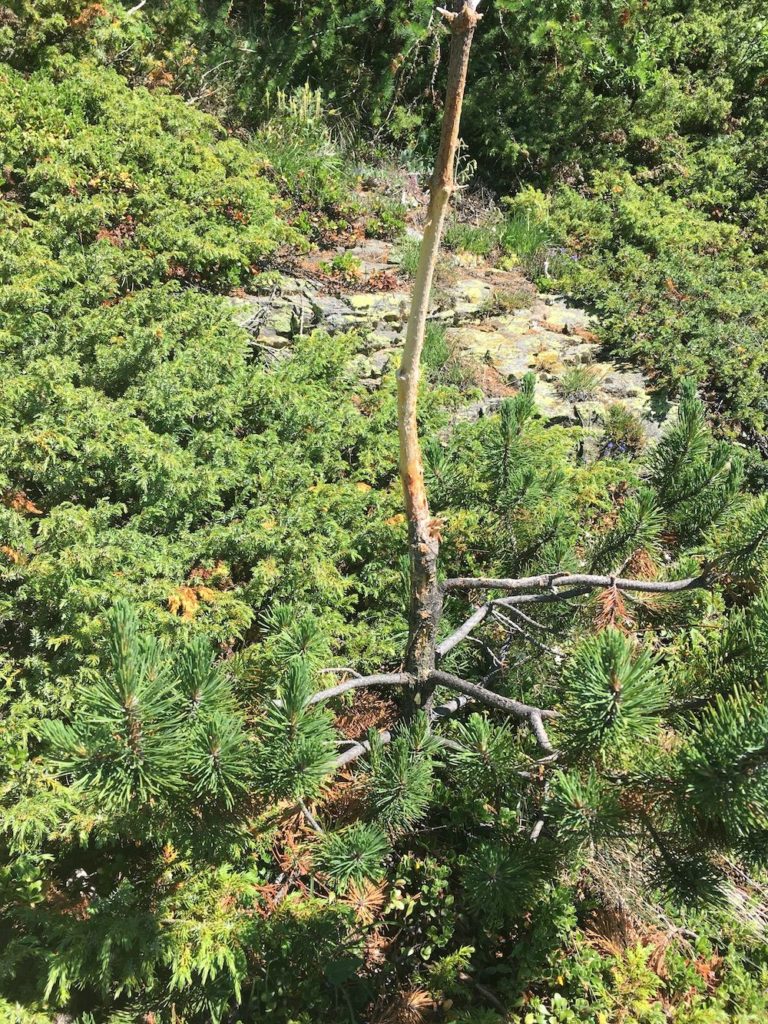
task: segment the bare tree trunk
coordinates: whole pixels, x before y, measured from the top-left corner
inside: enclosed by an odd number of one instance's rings
[[[409,530],[410,582],[409,635],[405,668],[416,680],[410,692],[411,713],[420,707],[429,708],[434,687],[429,678],[435,667],[436,638],[442,603],[437,576],[439,545],[439,525],[430,516],[417,423],[417,406],[421,359],[431,290],[447,208],[455,187],[454,176],[461,112],[472,38],[480,15],[475,12],[479,0],[466,0],[458,13],[442,12],[449,22],[452,33],[445,104],[439,149],[431,185],[430,197],[398,381],[398,421],[400,448],[400,471]]]

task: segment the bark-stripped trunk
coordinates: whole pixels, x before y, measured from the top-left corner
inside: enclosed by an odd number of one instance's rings
[[[436,638],[442,603],[437,576],[439,545],[439,527],[430,516],[417,423],[417,405],[421,358],[431,290],[447,208],[455,187],[454,174],[461,112],[472,38],[480,15],[475,12],[479,0],[466,0],[458,13],[444,12],[452,32],[445,105],[439,149],[431,185],[430,197],[398,381],[398,419],[400,450],[400,471],[409,530],[410,584],[409,635],[405,668],[417,680],[408,697],[412,712],[420,707],[429,708],[434,687],[428,677],[435,667]]]

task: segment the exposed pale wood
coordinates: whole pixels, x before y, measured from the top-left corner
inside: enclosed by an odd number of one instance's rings
[[[439,525],[431,517],[426,490],[417,418],[420,365],[433,280],[447,208],[455,187],[454,172],[459,136],[459,127],[471,45],[476,25],[480,17],[476,12],[477,0],[471,0],[457,13],[445,12],[452,33],[445,103],[439,148],[431,184],[429,203],[414,285],[410,313],[398,376],[398,423],[400,450],[400,472],[409,531],[410,583],[409,636],[405,668],[416,679],[411,691],[410,711],[430,705],[432,691],[429,675],[435,664],[436,638],[442,602],[437,576],[439,545]]]

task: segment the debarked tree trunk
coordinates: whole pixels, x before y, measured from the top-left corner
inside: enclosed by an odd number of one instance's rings
[[[430,197],[398,379],[398,421],[400,452],[400,469],[409,534],[410,588],[409,630],[405,667],[415,680],[406,699],[410,715],[420,708],[429,709],[434,688],[428,679],[435,667],[437,633],[442,605],[442,596],[438,580],[439,523],[431,516],[426,492],[417,418],[420,365],[432,286],[446,214],[455,185],[454,173],[459,137],[459,127],[471,45],[475,28],[481,16],[476,11],[479,0],[466,0],[459,12],[441,11],[449,23],[452,36],[441,138],[430,190]]]

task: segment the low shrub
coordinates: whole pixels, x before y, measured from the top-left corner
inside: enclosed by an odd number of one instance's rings
[[[636,456],[645,447],[647,439],[643,424],[639,417],[620,403],[613,403],[608,409],[603,419],[603,428],[604,436],[601,446],[602,454],[609,457]]]

